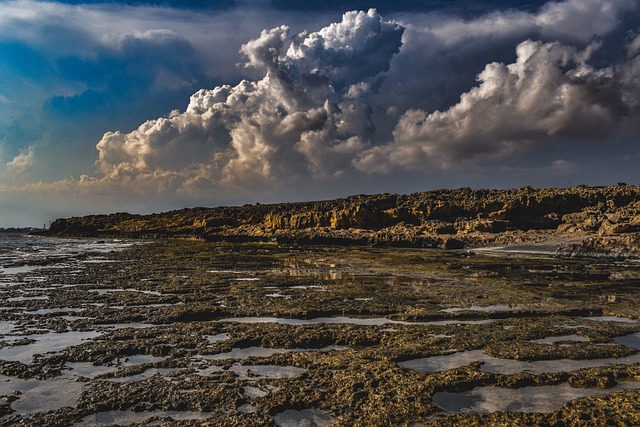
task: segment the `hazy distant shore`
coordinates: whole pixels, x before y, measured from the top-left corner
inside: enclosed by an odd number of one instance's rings
[[[42,228],[26,227],[11,227],[9,228],[0,228],[0,233],[14,233],[18,234],[33,233],[40,233],[45,231],[46,230]]]
[[[156,214],[144,215],[121,213],[58,219],[43,234],[54,236],[126,237],[131,238],[187,238],[210,241],[291,243],[296,244],[381,246],[462,249],[491,247],[497,250],[545,252],[571,256],[640,257],[640,186],[621,185],[605,187],[536,188],[526,187],[508,190],[473,190],[468,188],[440,190],[403,195],[388,194],[362,195],[327,201],[205,208],[192,208]]]

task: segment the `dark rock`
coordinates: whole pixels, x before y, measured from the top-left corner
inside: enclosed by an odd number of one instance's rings
[[[465,245],[464,241],[454,238],[447,238],[443,243],[442,248],[446,250],[448,250],[463,249]]]

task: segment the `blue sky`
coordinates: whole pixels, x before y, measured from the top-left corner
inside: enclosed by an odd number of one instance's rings
[[[446,187],[495,187],[591,185],[638,183],[640,88],[640,0],[492,1],[350,1],[236,0],[60,1],[6,0],[0,4],[0,226],[38,225],[61,216],[118,211],[149,212],[184,207],[333,198],[358,193],[394,192],[403,193]]]

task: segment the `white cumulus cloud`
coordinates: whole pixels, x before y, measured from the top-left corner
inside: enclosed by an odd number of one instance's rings
[[[554,137],[581,139],[605,137],[630,115],[632,104],[637,99],[638,87],[633,78],[639,67],[632,62],[616,66],[596,68],[588,64],[590,57],[597,49],[597,44],[582,50],[557,42],[525,41],[517,46],[517,60],[510,64],[493,62],[487,65],[477,77],[479,84],[461,96],[459,102],[445,111],[428,112],[418,109],[408,110],[399,120],[394,131],[394,142],[388,145],[373,148],[356,162],[362,170],[388,171],[394,167],[413,169],[440,169],[484,156],[503,156],[526,148],[532,144],[543,144]]]
[[[209,188],[263,188],[293,177],[311,175],[318,178],[343,175],[352,169],[351,160],[369,145],[367,138],[373,130],[367,96],[389,66],[392,56],[400,50],[403,29],[395,23],[384,21],[374,9],[367,12],[347,12],[341,21],[313,33],[290,36],[288,27],[282,26],[261,32],[260,37],[243,45],[241,50],[247,59],[246,65],[263,70],[265,76],[259,81],[243,81],[234,87],[226,85],[194,93],[185,112],[173,112],[167,117],[149,121],[130,133],[108,132],[97,145],[99,158],[96,163],[101,181],[158,182],[158,191],[169,189],[186,193]]]

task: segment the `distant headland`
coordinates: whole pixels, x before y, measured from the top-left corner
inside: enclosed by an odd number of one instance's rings
[[[310,202],[191,208],[149,215],[119,213],[59,219],[53,222],[48,230],[37,233],[52,236],[73,236],[151,238],[188,238],[212,241],[247,242],[272,242],[294,244],[386,246],[453,249],[482,248],[528,252],[553,253],[572,256],[589,256],[640,257],[640,187],[621,183],[615,186],[597,187],[580,186],[567,188],[537,188],[527,187],[505,190],[470,189],[436,190],[405,195],[393,194],[356,195],[340,199]]]
[[[45,229],[43,228],[31,227],[10,227],[8,228],[0,227],[0,233],[8,233],[23,234],[41,232],[45,231]]]

